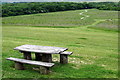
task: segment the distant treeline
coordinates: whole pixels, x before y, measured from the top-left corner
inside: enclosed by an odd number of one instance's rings
[[[19,15],[33,14],[40,13],[46,13],[51,12],[62,11],[73,10],[88,9],[94,8],[102,10],[114,10],[118,11],[120,10],[118,6],[118,3],[116,2],[117,3],[113,2],[95,2],[85,3],[87,2],[82,3],[66,2],[32,2],[28,3],[6,3],[2,5],[2,17],[14,16]]]
[[[120,5],[120,2],[97,2],[95,3],[88,3],[90,4],[95,8],[101,10],[111,10],[120,11],[120,7],[119,9]]]

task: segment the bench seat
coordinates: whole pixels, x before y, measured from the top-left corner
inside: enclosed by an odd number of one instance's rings
[[[54,66],[54,63],[50,63],[38,61],[34,61],[30,60],[22,59],[10,57],[11,58],[5,58],[8,60],[16,62],[15,63],[15,68],[21,70],[23,70],[24,69],[23,64],[23,63],[28,64],[40,66],[40,70],[41,68],[40,72],[43,74],[48,74],[50,72],[49,69],[49,68]]]
[[[70,52],[66,51],[59,54],[62,54],[66,55],[70,55],[74,52]]]

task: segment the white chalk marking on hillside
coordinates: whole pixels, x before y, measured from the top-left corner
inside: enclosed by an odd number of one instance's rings
[[[90,17],[88,14],[86,17]]]
[[[84,13],[82,12],[78,14],[82,15]]]
[[[84,19],[84,17],[80,18],[83,19]]]
[[[85,15],[83,14],[84,12],[78,13],[81,15],[85,16],[85,17],[81,17],[81,21],[82,20],[86,17],[90,17],[89,15]],[[89,11],[87,10],[84,11],[87,12]]]
[[[81,15],[85,12],[81,12],[82,13],[78,13]],[[84,11],[87,12],[89,11],[87,10]]]
[[[86,13],[88,10],[85,10]]]

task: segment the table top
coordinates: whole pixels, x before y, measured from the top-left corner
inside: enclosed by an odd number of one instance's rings
[[[22,45],[15,48],[14,49],[16,50],[30,52],[40,53],[53,54],[59,54],[59,53],[67,50],[68,48],[57,47],[47,46],[31,45],[25,44],[27,45]]]

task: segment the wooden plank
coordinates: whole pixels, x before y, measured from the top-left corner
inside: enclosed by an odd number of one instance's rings
[[[59,53],[67,50],[67,48],[57,47],[45,46],[31,45],[21,45],[23,46],[19,46],[13,49],[17,50],[29,52],[41,53],[52,54],[58,54]]]
[[[64,52],[59,53],[61,54],[70,55],[74,52],[70,52],[66,51]]]
[[[54,63],[50,63],[37,61],[33,61],[24,59],[20,59],[11,57],[6,59],[9,60],[17,62],[29,64],[41,66],[47,67],[51,67],[55,64]]]

